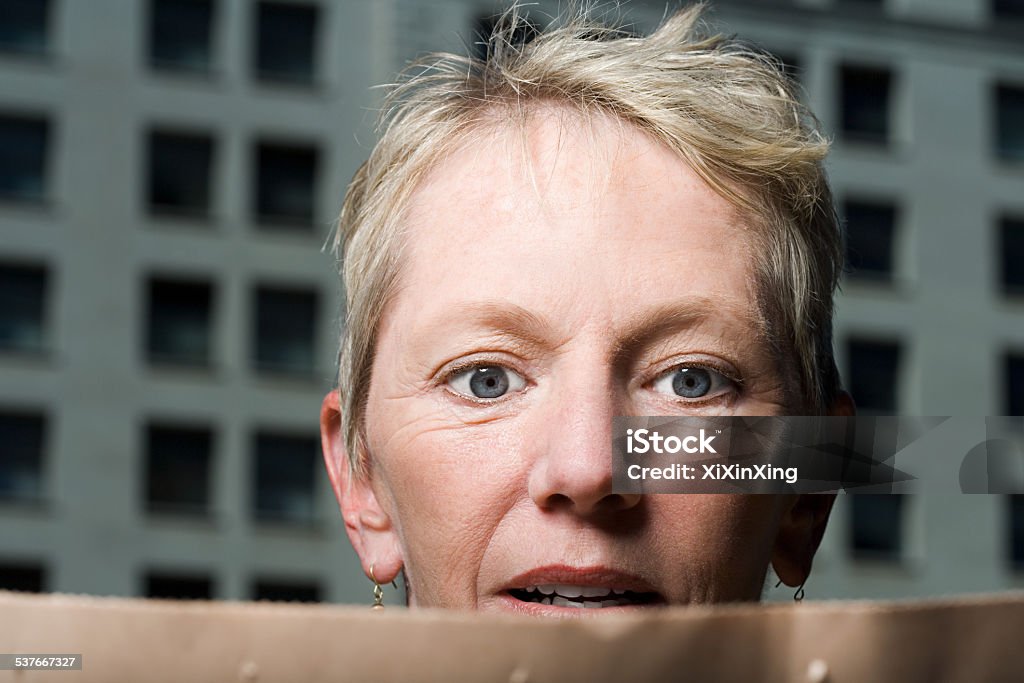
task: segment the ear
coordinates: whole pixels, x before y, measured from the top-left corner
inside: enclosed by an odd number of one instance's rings
[[[372,474],[357,475],[352,471],[343,435],[339,396],[337,389],[327,394],[322,403],[320,421],[322,451],[329,478],[339,504],[348,537],[360,559],[364,573],[369,577],[372,571],[377,582],[383,584],[393,581],[402,568],[401,553],[392,521],[381,505],[373,486]]]
[[[835,499],[836,493],[823,494],[802,494],[791,497],[783,511],[772,557],[772,563],[778,577],[788,586],[801,586],[810,574],[814,556],[822,540]],[[842,390],[827,414],[835,416],[852,416],[856,413],[853,400],[847,392]]]

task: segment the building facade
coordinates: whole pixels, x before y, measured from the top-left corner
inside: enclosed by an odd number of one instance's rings
[[[372,145],[377,91],[410,58],[429,50],[468,51],[496,6],[468,0],[0,0],[0,466],[0,587],[101,594],[365,602],[370,595],[320,462],[317,414],[335,371],[341,292],[327,241],[347,182]],[[846,382],[868,412],[920,415],[1024,415],[1024,4],[1018,0],[735,0],[714,5],[711,20],[780,57],[836,142],[829,169],[847,233],[850,266],[838,305],[836,349]],[[904,597],[1024,586],[1024,504],[1019,497],[926,494],[912,497],[840,497],[808,591],[810,597]],[[652,28],[665,10],[662,3],[634,2],[625,9],[641,30]],[[543,2],[530,13],[556,9]]]

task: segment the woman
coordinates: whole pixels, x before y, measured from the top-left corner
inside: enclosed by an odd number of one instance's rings
[[[521,45],[525,20],[513,8],[490,39],[487,61],[438,54],[420,62],[390,95],[381,139],[350,185],[341,214],[338,239],[347,301],[338,390],[325,398],[320,419],[325,460],[351,541],[373,583],[384,584],[404,572],[410,605],[561,616],[596,615],[663,605],[760,599],[769,566],[790,587],[804,584],[828,519],[833,496],[624,495],[611,492],[611,420],[616,415],[707,415],[851,414],[852,402],[840,389],[831,346],[832,299],[841,267],[840,236],[822,163],[827,147],[775,63],[733,42],[698,35],[698,8],[678,12],[647,38],[600,27],[581,15]]]

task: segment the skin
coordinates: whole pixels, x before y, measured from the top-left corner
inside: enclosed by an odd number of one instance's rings
[[[324,458],[350,537],[367,574],[385,584],[405,568],[411,605],[492,611],[523,610],[505,591],[517,576],[539,567],[580,568],[634,577],[671,604],[759,600],[770,562],[786,584],[796,587],[807,578],[834,496],[698,495],[612,495],[611,422],[614,415],[767,415],[791,413],[794,376],[768,352],[755,304],[748,228],[732,206],[712,190],[672,152],[626,124],[598,116],[586,123],[554,107],[533,113],[522,129],[501,125],[473,137],[435,166],[412,198],[408,215],[409,238],[400,285],[381,321],[365,419],[370,476],[349,476],[336,391],[324,398],[321,419]],[[474,398],[465,364],[504,369],[511,386],[499,399]],[[714,382],[701,398],[678,397],[672,388],[672,372],[680,366],[702,368]],[[541,612],[558,616],[595,616],[637,607],[596,610],[549,608]],[[845,395],[831,412],[849,414],[853,407]]]

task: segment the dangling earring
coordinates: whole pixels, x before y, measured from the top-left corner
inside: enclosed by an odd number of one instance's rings
[[[374,573],[374,564],[371,564],[369,571],[369,577],[374,584],[373,592],[374,598],[374,602],[371,608],[373,610],[380,610],[384,609],[383,600],[383,592],[382,587],[376,579]],[[393,580],[390,584],[397,589],[397,586]]]
[[[804,586],[804,582],[802,582],[798,588],[794,595],[794,601],[798,603],[802,601],[805,595]],[[775,587],[777,588],[782,585],[783,581],[780,579],[777,583]]]
[[[383,591],[381,586],[374,576],[374,565],[371,564],[369,571],[371,581],[374,583],[373,593],[374,597],[374,602],[371,608],[373,610],[380,610],[384,609],[383,600]]]

